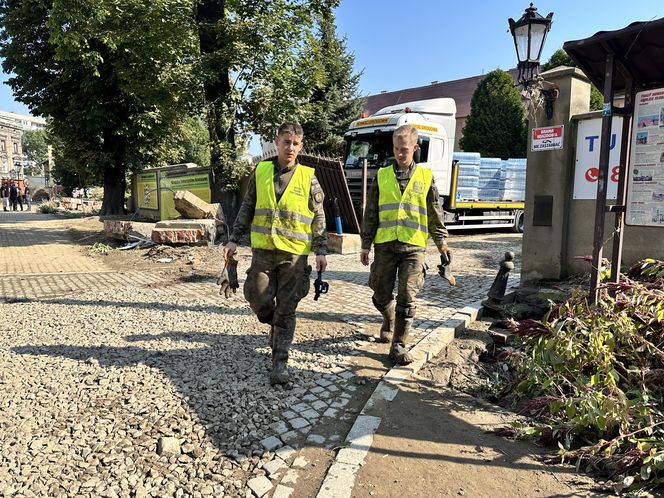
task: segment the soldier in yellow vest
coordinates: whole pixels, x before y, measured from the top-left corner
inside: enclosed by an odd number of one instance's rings
[[[303,145],[303,130],[299,124],[287,122],[279,127],[275,141],[277,152],[277,160],[261,162],[257,165],[224,252],[226,258],[232,257],[242,236],[249,231],[251,236],[252,260],[244,286],[244,294],[259,321],[270,325],[269,341],[272,349],[272,368],[270,379],[271,384],[287,384],[290,380],[287,368],[287,363],[296,325],[295,313],[298,302],[309,293],[311,268],[307,261],[310,250],[316,253],[316,269],[323,272],[326,268],[327,240],[325,217],[323,207],[324,195],[312,168],[298,164],[297,157]]]
[[[404,125],[395,130],[393,137],[394,163],[380,169],[369,191],[362,230],[362,247],[360,259],[364,265],[369,265],[369,252],[373,243],[375,258],[370,270],[369,285],[374,292],[372,301],[384,318],[380,336],[381,342],[391,342],[389,357],[397,364],[406,365],[414,360],[405,347],[416,309],[415,304],[416,295],[423,286],[426,271],[425,250],[429,234],[441,253],[448,251],[445,240],[448,234],[445,224],[437,190],[430,169],[419,166],[413,161],[414,154],[419,147],[417,143],[417,129],[411,125]],[[392,293],[398,280],[396,302]]]

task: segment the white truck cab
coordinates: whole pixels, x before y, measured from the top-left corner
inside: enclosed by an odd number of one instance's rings
[[[367,160],[369,178],[374,178],[377,169],[394,160],[392,137],[394,130],[405,124],[410,124],[418,128],[420,148],[414,158],[417,163],[432,169],[434,178],[441,195],[450,195],[452,157],[454,145],[456,118],[456,105],[454,100],[450,98],[433,99],[409,102],[386,107],[381,109],[371,116],[353,121],[345,135],[346,145],[344,167],[350,187],[361,177],[363,160]]]

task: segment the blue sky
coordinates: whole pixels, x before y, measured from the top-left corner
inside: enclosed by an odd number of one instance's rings
[[[356,56],[356,69],[364,71],[360,85],[361,92],[366,95],[416,86],[429,85],[433,80],[443,81],[468,77],[488,72],[496,68],[507,69],[516,65],[516,57],[507,22],[508,17],[519,18],[530,2],[511,0],[476,0],[472,2],[444,0],[343,0],[337,11],[337,24],[338,34],[347,38],[348,47]],[[629,2],[610,0],[548,0],[534,3],[541,15],[554,12],[552,29],[548,36],[542,59],[545,60],[566,41],[588,37],[598,31],[619,29],[635,21],[642,21],[664,17],[664,3],[660,0],[633,0]],[[29,112],[25,106],[14,101],[10,88],[3,83],[0,87],[0,109],[24,113]],[[0,80],[4,83],[8,76],[2,73]]]
[[[361,82],[361,91],[366,95],[429,84],[434,80],[445,81],[483,74],[497,68],[506,69],[516,66],[516,55],[511,35],[509,35],[507,18],[519,19],[530,2],[523,0],[477,0],[473,1],[425,0],[343,0],[337,12],[337,29],[340,36],[346,36],[348,48],[355,53],[357,70],[364,70]],[[620,29],[635,21],[644,21],[664,17],[664,3],[660,0],[633,0],[629,2],[610,0],[548,0],[533,2],[542,17],[553,11],[553,23],[545,45],[542,60],[546,61],[566,41],[585,38],[599,31]]]

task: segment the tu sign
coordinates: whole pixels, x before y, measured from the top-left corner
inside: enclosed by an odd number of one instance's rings
[[[597,199],[597,184],[599,173],[600,139],[602,118],[596,118],[580,121],[578,125],[576,145],[576,159],[573,199]],[[622,117],[614,116],[612,120],[612,131],[610,145],[609,168],[609,175],[607,187],[607,199],[616,199],[618,179],[620,168],[620,157],[622,126]]]

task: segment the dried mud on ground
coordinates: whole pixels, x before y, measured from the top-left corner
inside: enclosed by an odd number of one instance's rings
[[[169,276],[187,281],[216,277],[223,266],[223,257],[219,246],[168,246],[162,245],[148,248],[121,250],[115,250],[105,254],[90,254],[94,257],[101,259],[109,268],[118,271],[157,271],[165,276]],[[103,223],[96,217],[78,218],[63,219],[62,223],[69,231],[74,243],[81,246],[81,251],[89,254],[90,247],[96,243],[104,244],[116,249],[121,247],[127,243],[106,237],[103,231]],[[240,262],[249,265],[249,252],[241,250],[239,256]],[[162,259],[171,259],[169,263],[158,262]]]
[[[458,496],[506,498],[606,496],[593,490],[597,484],[585,474],[577,474],[573,466],[541,464],[536,456],[553,450],[539,447],[530,442],[509,440],[487,432],[524,418],[486,401],[479,395],[493,376],[492,369],[501,368],[499,364],[483,363],[480,358],[494,344],[487,332],[491,323],[486,320],[472,323],[458,335],[450,346],[421,369],[415,380],[401,390],[380,426],[366,464],[359,474],[353,497],[403,497]]]

